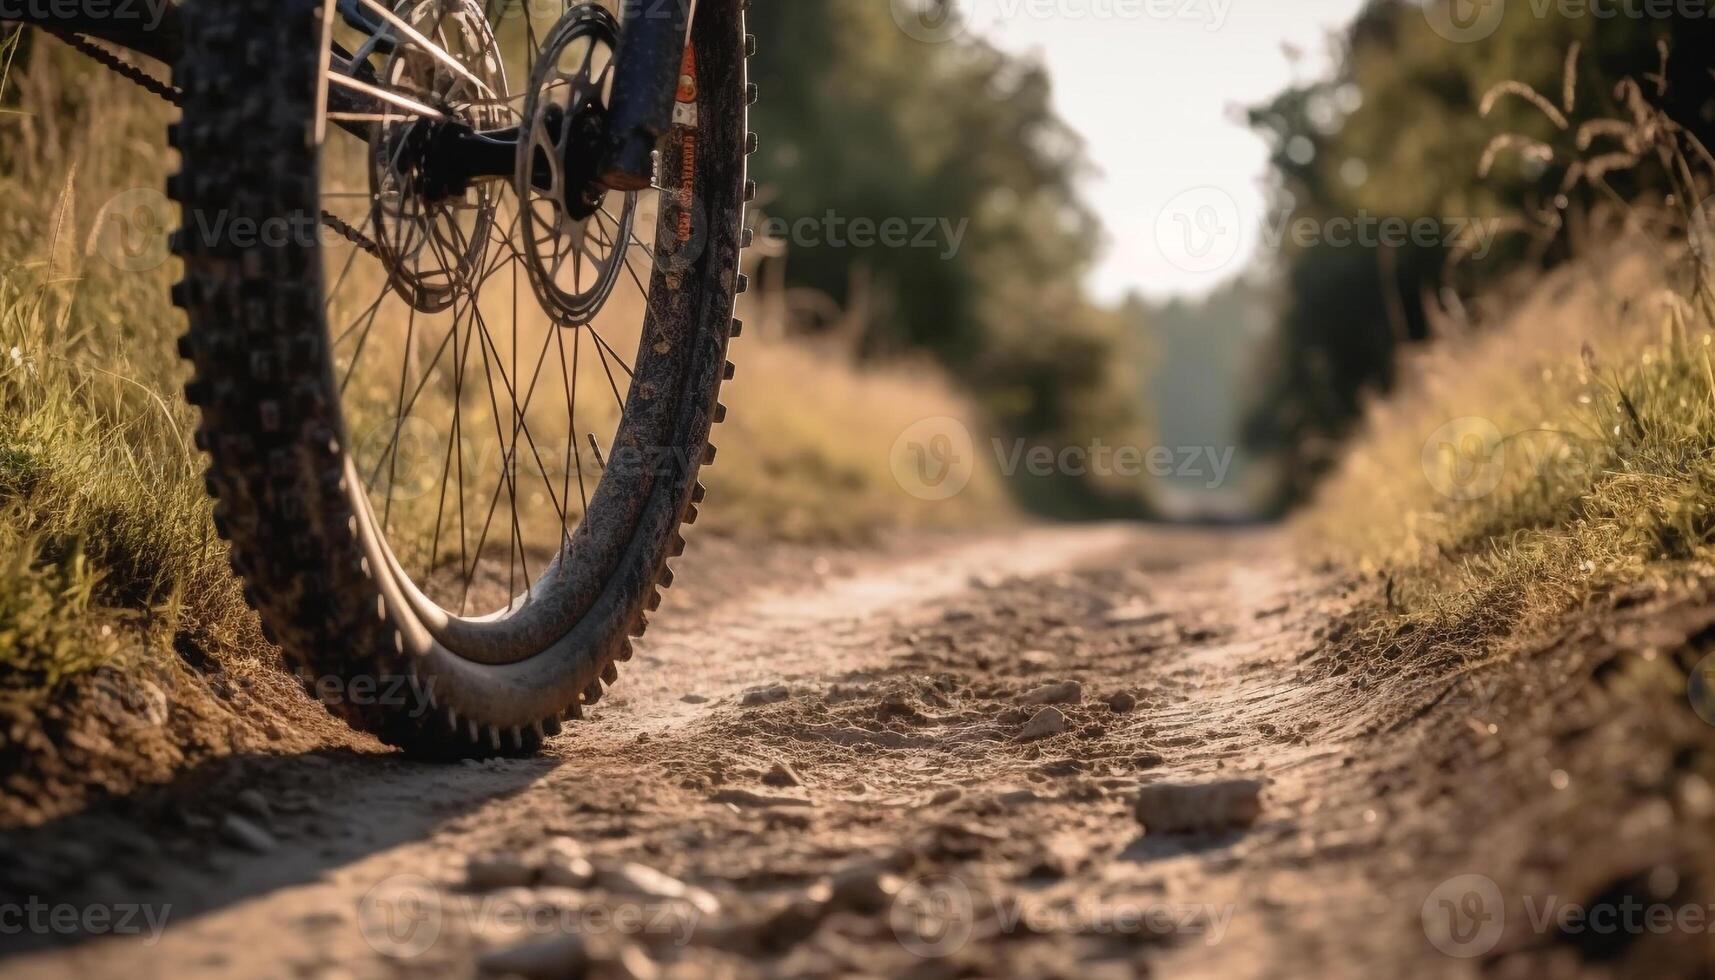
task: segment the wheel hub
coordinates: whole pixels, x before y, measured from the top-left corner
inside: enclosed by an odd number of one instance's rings
[[[577,110],[570,120],[570,134],[563,163],[565,178],[565,206],[569,217],[577,221],[587,220],[598,210],[607,190],[599,181],[600,155],[608,134],[608,113],[605,105],[592,99]]]

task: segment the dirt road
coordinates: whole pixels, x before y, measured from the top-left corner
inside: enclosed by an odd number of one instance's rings
[[[732,585],[720,560],[691,561],[680,577],[692,601],[669,609],[615,693],[541,759],[434,767],[355,750],[233,760],[183,780],[137,833],[138,808],[68,818],[9,841],[44,922],[63,904],[77,921],[11,931],[0,977],[243,977],[856,975],[931,977],[972,975],[1415,976],[1612,972],[1645,950],[1653,963],[1695,963],[1710,952],[1708,934],[1626,937],[1617,945],[1540,924],[1539,901],[1596,902],[1622,895],[1685,906],[1700,887],[1682,839],[1715,816],[1715,792],[1675,745],[1707,734],[1675,728],[1649,700],[1590,683],[1594,667],[1648,639],[1663,651],[1695,641],[1707,596],[1641,600],[1581,634],[1551,637],[1509,666],[1348,664],[1335,654],[1380,589],[1334,572],[1303,568],[1274,536],[1102,527],[900,545],[887,558],[777,556],[760,587]]]

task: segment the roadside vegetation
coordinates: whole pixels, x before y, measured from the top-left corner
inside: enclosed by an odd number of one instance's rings
[[[1615,183],[1662,188],[1627,199],[1608,193],[1606,205],[1580,215],[1587,237],[1547,274],[1518,272],[1483,293],[1468,319],[1431,311],[1437,344],[1414,350],[1400,362],[1400,391],[1368,405],[1363,424],[1306,515],[1305,526],[1340,558],[1384,577],[1394,621],[1381,626],[1391,640],[1466,656],[1479,654],[1484,638],[1526,633],[1605,591],[1643,582],[1663,583],[1689,569],[1707,570],[1715,545],[1715,320],[1708,214],[1697,206],[1715,185],[1715,164],[1697,136],[1662,111],[1670,84],[1664,72],[1613,83],[1619,111],[1583,123],[1558,147],[1497,127],[1479,165],[1485,171],[1520,151],[1538,160],[1544,178],[1571,190],[1612,190]],[[1485,116],[1509,100],[1560,122],[1573,108],[1580,52],[1575,44],[1565,58],[1565,101],[1511,79],[1497,84],[1482,101]],[[1516,215],[1532,239],[1558,248],[1559,214]]]
[[[1152,446],[1143,326],[1135,310],[1098,304],[1083,283],[1102,246],[1101,218],[1083,202],[1078,184],[1092,171],[1081,138],[1056,115],[1048,70],[1039,62],[1007,53],[960,29],[961,5],[938,0],[827,0],[816,3],[755,3],[748,12],[751,30],[763,40],[750,72],[761,93],[751,119],[763,142],[751,165],[773,224],[761,226],[758,239],[787,230],[786,282],[795,289],[812,290],[842,310],[852,349],[869,364],[926,354],[971,394],[978,425],[1002,438],[1055,448],[1109,444]],[[1017,478],[1008,487],[1026,508],[1053,516],[1139,515],[1152,503],[1142,482],[1066,476],[1058,479]],[[909,224],[911,245],[893,248],[873,233],[873,225],[888,220]],[[918,11],[939,29],[911,33],[901,27]],[[820,334],[828,324],[808,318],[795,328]],[[847,235],[858,221],[872,224],[869,236]]]
[[[1370,396],[1412,383],[1409,348],[1447,338],[1447,323],[1493,325],[1498,318],[1484,299],[1515,291],[1517,284],[1610,243],[1628,208],[1658,205],[1673,224],[1650,224],[1643,213],[1632,220],[1657,235],[1684,234],[1683,203],[1665,203],[1677,187],[1651,149],[1637,143],[1636,99],[1642,97],[1700,143],[1715,146],[1715,90],[1707,70],[1715,38],[1715,21],[1690,9],[1649,17],[1596,17],[1575,5],[1497,5],[1494,32],[1479,39],[1450,40],[1433,28],[1429,14],[1457,24],[1464,15],[1455,0],[1371,0],[1335,43],[1339,66],[1333,76],[1293,88],[1251,111],[1251,123],[1270,144],[1281,209],[1318,222],[1353,217],[1436,222],[1443,240],[1364,249],[1288,242],[1281,257],[1275,301],[1276,345],[1265,357],[1246,431],[1250,450],[1279,462],[1282,511],[1303,499],[1335,462]],[[1500,233],[1486,244],[1469,233],[1478,227]]]
[[[209,523],[210,510],[191,443],[195,417],[176,394],[183,378],[173,349],[179,321],[168,303],[169,268],[118,269],[100,237],[103,222],[142,218],[106,207],[116,194],[134,186],[158,187],[164,178],[167,153],[159,137],[167,113],[136,99],[123,82],[77,64],[68,53],[46,48],[21,53],[21,37],[13,36],[0,55],[0,128],[0,192],[8,203],[0,223],[0,557],[0,708],[30,708],[66,681],[99,667],[132,663],[179,632],[198,644],[237,649],[258,639]],[[98,106],[100,125],[89,124]]]

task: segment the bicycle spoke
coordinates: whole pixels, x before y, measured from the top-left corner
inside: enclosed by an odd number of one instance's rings
[[[401,359],[400,380],[397,406],[395,411],[394,430],[390,445],[391,465],[382,525],[384,533],[389,529],[392,503],[394,498],[397,481],[398,445],[404,422],[404,413],[405,390],[410,362],[409,352],[415,341],[416,312],[413,308],[408,318],[406,344],[407,355]]]
[[[325,75],[332,84],[366,95],[397,107],[410,116],[430,119],[436,121],[447,121],[446,114],[420,101],[362,81],[329,69]]]
[[[490,87],[444,49],[430,40],[386,7],[372,0],[359,0],[359,2],[385,21],[431,56],[452,70],[462,78],[493,94]]]
[[[591,336],[598,346],[606,351],[626,374],[630,378],[635,379],[635,374],[632,369],[600,334],[591,329]]]
[[[596,348],[603,370],[607,377],[623,420],[625,401],[619,391],[613,375],[607,364],[606,356],[603,352],[603,345],[598,343]]]
[[[343,396],[354,374],[366,348],[380,309],[389,295],[390,288],[384,285],[383,290],[365,315],[360,315],[359,319],[367,318],[362,335],[339,387],[340,394]],[[337,348],[340,341],[336,341],[333,347]]]
[[[586,512],[589,505],[581,459],[581,452],[576,445],[577,427],[575,421],[576,388],[581,357],[581,332],[574,332],[574,346],[569,401],[569,411],[567,440],[575,461],[579,482],[581,504]]]
[[[637,321],[658,320],[649,286],[654,255],[631,225],[650,206],[635,195],[608,194],[583,220],[572,220],[565,204],[579,193],[565,167],[572,130],[544,123],[545,106],[572,113],[604,98],[614,70],[612,27],[545,30],[539,10],[504,28],[532,68],[531,91],[506,83],[515,65],[483,55],[493,42],[463,4],[360,0],[366,16],[383,23],[392,48],[357,48],[329,82],[350,92],[328,117],[346,124],[326,164],[323,196],[346,236],[374,244],[326,253],[327,308],[344,318],[330,334],[342,356],[336,378],[348,418],[372,427],[354,477],[402,567],[448,615],[507,615],[541,598],[537,577],[573,567],[575,540],[606,479],[624,479],[611,459],[628,440],[627,391],[643,377],[648,348],[629,349]],[[530,151],[551,160],[534,179],[485,178],[440,201],[425,197],[410,127],[436,119],[457,120],[480,131],[515,126]],[[609,307],[619,281],[630,278],[644,301]],[[585,331],[595,358],[584,365]],[[498,614],[489,599],[508,591]]]

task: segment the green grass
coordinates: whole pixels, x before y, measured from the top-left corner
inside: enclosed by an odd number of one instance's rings
[[[1400,617],[1451,643],[1546,622],[1607,588],[1666,576],[1715,557],[1715,370],[1710,362],[1715,326],[1662,274],[1663,246],[1635,240],[1554,274],[1517,313],[1487,336],[1444,344],[1409,367],[1416,380],[1408,391],[1377,410],[1305,520],[1305,528],[1340,558],[1388,578],[1389,600]]]
[[[135,186],[160,186],[168,158],[159,136],[166,112],[58,51],[38,51],[33,63],[0,83],[0,140],[0,189],[9,205],[0,227],[0,710],[31,707],[52,696],[66,680],[101,666],[122,666],[159,653],[180,632],[211,649],[239,649],[257,641],[256,631],[210,526],[210,506],[201,487],[202,463],[191,445],[195,417],[177,394],[185,376],[173,351],[182,320],[166,300],[172,267],[126,272],[103,259],[95,236],[112,196]],[[100,128],[47,118],[33,109],[42,103],[105,105]],[[0,65],[11,64],[12,48],[0,44]]]
[[[225,644],[250,639],[254,633],[209,526],[209,506],[200,485],[201,464],[189,447],[190,413],[173,399],[178,373],[146,350],[133,357],[132,347],[167,344],[174,319],[153,297],[162,287],[155,276],[138,276],[138,283],[58,275],[42,262],[0,267],[0,554],[8,557],[0,569],[0,696],[43,695],[80,671],[119,661],[124,646],[100,609],[143,614],[144,634],[127,631],[126,642],[147,644],[183,630],[202,642]],[[119,329],[119,309],[132,311]]]
[[[1514,292],[1512,311],[1471,331],[1466,324],[1442,324],[1449,336],[1405,364],[1406,389],[1372,409],[1364,430],[1306,518],[1306,529],[1340,558],[1386,577],[1388,601],[1400,620],[1381,629],[1456,652],[1477,640],[1540,625],[1608,588],[1671,576],[1690,565],[1707,572],[1715,540],[1715,263],[1692,245],[1707,228],[1686,202],[1706,200],[1715,180],[1715,157],[1650,103],[1645,88],[1628,81],[1618,90],[1632,93],[1620,117],[1601,121],[1601,135],[1621,136],[1632,151],[1620,169],[1658,167],[1670,194],[1656,201],[1622,201],[1606,182],[1615,154],[1580,160],[1551,150],[1562,181],[1582,181],[1606,193],[1611,202],[1579,223],[1587,228],[1581,257]],[[1521,96],[1554,116],[1549,100],[1514,81],[1495,87],[1484,103]],[[1601,153],[1592,129],[1576,141],[1585,153]],[[1536,232],[1546,242],[1563,227],[1556,219]],[[1488,297],[1478,308],[1496,310],[1499,297]],[[1568,93],[1577,49],[1568,58]],[[1495,148],[1515,138],[1500,133]]]

